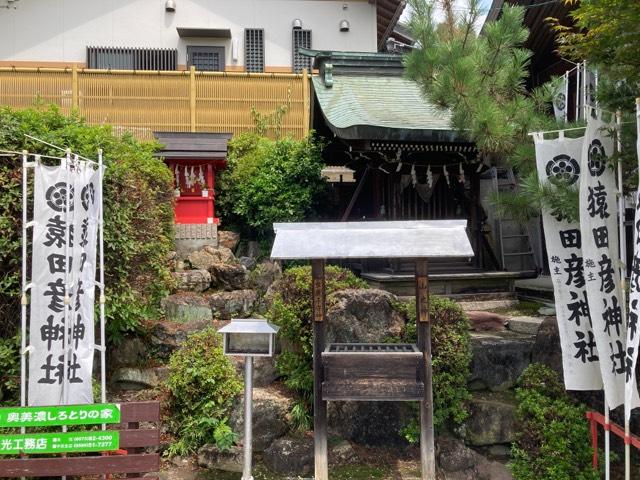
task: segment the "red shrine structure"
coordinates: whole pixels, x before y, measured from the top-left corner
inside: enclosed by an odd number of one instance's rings
[[[231,134],[221,133],[154,132],[155,138],[165,147],[155,155],[163,158],[174,175],[175,199],[175,224],[180,225],[217,225],[219,221],[215,214],[215,173],[226,168],[227,149]]]

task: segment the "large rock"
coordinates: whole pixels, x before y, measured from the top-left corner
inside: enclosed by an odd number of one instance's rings
[[[562,354],[558,326],[556,316],[551,317],[546,317],[541,324],[536,336],[532,356],[532,362],[542,363],[555,371],[563,378]]]
[[[221,451],[216,445],[206,444],[198,450],[197,460],[200,467],[207,468],[213,470],[219,470],[231,472],[242,472],[243,468],[243,451],[242,447],[234,446],[227,450]]]
[[[165,317],[169,320],[176,322],[211,321],[213,317],[209,299],[206,297],[189,292],[181,292],[164,298],[161,303],[165,313]]]
[[[188,261],[194,269],[210,270],[212,266],[218,263],[236,263],[237,261],[233,253],[229,248],[221,246],[219,247],[207,246],[199,250],[190,253],[187,258]]]
[[[255,388],[253,392],[252,433],[253,437],[253,450],[259,452],[265,450],[277,439],[285,435],[289,431],[290,421],[288,415],[293,403],[291,398],[286,396],[278,390],[263,388]],[[238,435],[238,441],[242,444],[244,437],[244,398],[242,397],[235,403],[230,420],[230,426]]]
[[[293,475],[306,476],[312,472],[314,463],[314,442],[312,437],[292,437],[290,438],[281,438],[275,441],[264,453],[263,461],[266,466],[276,473],[282,475]]]
[[[253,269],[249,275],[249,282],[251,287],[263,293],[265,293],[274,282],[281,278],[282,274],[282,270],[278,262],[267,261],[259,264]]]
[[[244,318],[249,317],[254,310],[258,297],[257,293],[253,290],[236,290],[234,291],[226,291],[218,292],[208,295],[209,304],[214,319],[223,319],[227,320],[233,318]]]
[[[149,339],[151,352],[154,358],[165,361],[169,359],[170,355],[184,343],[188,336],[211,326],[211,320],[200,320],[183,323],[177,323],[166,321],[155,322],[151,330]]]
[[[332,432],[341,437],[359,444],[375,446],[382,445],[405,446],[407,443],[405,438],[399,433],[411,418],[411,414],[408,404],[400,402],[328,402],[328,425]]]
[[[483,458],[476,467],[477,477],[478,480],[513,480],[513,476],[509,469],[502,463],[495,461],[491,461],[483,457]]]
[[[256,268],[257,263],[255,258],[243,256],[238,258],[239,262],[248,270],[252,270]]]
[[[246,284],[247,271],[245,267],[238,263],[217,263],[210,268],[209,271],[211,275],[211,286],[229,291],[236,290],[245,288]]]
[[[465,439],[467,444],[474,446],[485,446],[510,443],[515,440],[515,405],[513,401],[505,395],[484,395],[481,397],[474,397],[470,402],[470,415],[465,425]]]
[[[208,289],[211,283],[211,276],[209,271],[200,269],[202,270],[185,270],[173,272],[172,275],[176,283],[176,290],[183,291],[202,292]]]
[[[341,465],[354,464],[358,462],[358,456],[355,450],[349,441],[343,440],[338,443],[330,448],[329,455],[329,462],[333,465]]]
[[[504,332],[500,333],[472,333],[472,352],[471,373],[469,383],[471,389],[478,390],[505,391],[515,386],[518,379],[526,367],[530,364],[534,340],[534,336],[518,334],[511,332]]]
[[[276,367],[274,357],[253,357],[253,386],[256,388],[270,386],[279,376]],[[230,358],[235,365],[239,375],[243,377],[245,357],[241,356],[232,356]]]
[[[445,437],[438,437],[436,443],[436,454],[437,466],[442,470],[446,472],[452,472],[465,471],[473,468],[477,464],[479,455],[456,438],[447,436]]]
[[[157,387],[165,381],[169,375],[169,371],[168,367],[138,368],[125,367],[115,371],[111,377],[111,383],[115,390],[140,390]]]
[[[405,318],[391,306],[398,300],[396,296],[386,291],[374,289],[349,289],[336,292],[330,296],[328,301],[329,305],[327,312],[327,343],[358,342],[365,343],[379,342],[386,338],[400,336],[405,326]]]
[[[194,269],[203,270],[207,270],[211,276],[211,286],[227,290],[243,289],[245,285],[247,273],[245,268],[238,261],[229,248],[223,247],[207,246],[199,250],[190,253],[187,260]]]
[[[446,436],[442,437],[438,437],[436,443],[436,457],[439,474],[438,478],[445,480],[512,480],[513,477],[505,466],[497,462],[492,461],[466,446],[456,438]]]
[[[229,249],[234,252],[240,240],[240,236],[238,233],[230,231],[224,231],[218,230],[218,245]]]
[[[116,346],[111,346],[107,355],[109,362],[109,368],[114,369],[122,367],[134,367],[142,365],[144,362],[148,361],[149,356],[148,347],[142,339],[138,337],[126,337]]]
[[[470,322],[471,330],[476,331],[502,331],[506,330],[507,321],[506,317],[492,312],[482,311],[468,311],[466,312]]]

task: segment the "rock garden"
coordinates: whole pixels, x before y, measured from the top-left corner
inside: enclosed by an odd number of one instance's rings
[[[207,246],[182,258],[171,253],[176,289],[162,300],[163,319],[152,323],[144,335],[130,336],[113,348],[110,377],[112,398],[161,399],[166,418],[161,449],[166,456],[164,478],[241,478],[243,437],[242,359],[221,355],[221,338],[215,331],[232,318],[264,317],[281,327],[276,357],[254,359],[253,447],[257,465],[256,478],[296,478],[313,476],[313,458],[310,293],[310,267],[282,266],[254,254],[258,249],[239,244],[239,235],[222,231],[218,246]],[[432,296],[434,363],[434,393],[438,472],[442,479],[513,479],[509,466],[518,448],[524,417],[518,413],[519,380],[534,361],[561,369],[555,317],[538,316],[537,305],[523,305],[510,296],[498,295],[492,300],[478,302],[474,296],[463,296],[459,302]],[[409,403],[377,402],[329,402],[329,460],[334,478],[419,478],[417,407]],[[370,288],[346,269],[327,267],[328,342],[415,342],[415,313],[412,299]]]

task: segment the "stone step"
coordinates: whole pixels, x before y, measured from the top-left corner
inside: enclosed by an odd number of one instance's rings
[[[515,420],[516,402],[512,392],[475,392],[469,403],[469,417],[465,424],[465,444],[475,447],[487,447],[508,444],[515,440]]]
[[[469,385],[472,390],[489,390],[495,392],[505,391],[514,387],[525,368],[531,363],[533,348],[535,341],[535,335],[519,333],[507,330],[502,332],[471,332],[471,338],[472,358]]]
[[[244,290],[224,291],[208,293],[180,292],[164,298],[161,303],[166,319],[175,322],[209,321],[215,319],[228,320],[232,318],[249,317],[258,307],[258,294],[253,290]]]
[[[540,327],[545,317],[518,316],[520,317],[510,317],[508,321],[508,327],[511,331],[524,334],[528,334],[533,335],[537,334]]]
[[[213,315],[209,300],[206,295],[200,295],[190,292],[180,292],[164,298],[161,303],[166,319],[174,322],[185,323],[195,321],[208,321],[213,320]]]

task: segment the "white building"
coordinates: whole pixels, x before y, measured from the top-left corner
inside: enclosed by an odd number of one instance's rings
[[[99,0],[0,0],[0,66],[33,67],[64,67],[74,65],[91,68],[151,70],[181,70],[193,65],[199,70],[271,72],[293,72],[309,66],[309,59],[295,54],[298,46],[324,50],[375,52],[382,48],[407,3],[403,0]]]

